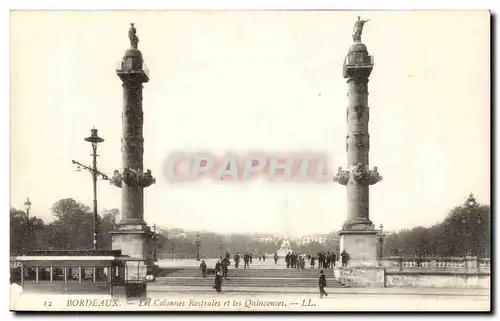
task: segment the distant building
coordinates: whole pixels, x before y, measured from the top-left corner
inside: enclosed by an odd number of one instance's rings
[[[252,237],[252,240],[256,242],[269,243],[273,243],[275,242],[275,238],[271,235],[263,235],[257,234]]]
[[[301,245],[306,245],[312,242],[323,244],[328,240],[328,236],[326,235],[315,235],[311,236],[308,236],[302,237],[301,242],[300,240]]]
[[[187,233],[180,233],[176,234],[170,234],[170,237],[173,238],[187,238]]]

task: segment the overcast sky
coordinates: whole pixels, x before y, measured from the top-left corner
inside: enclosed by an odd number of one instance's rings
[[[99,168],[109,174],[122,166],[120,153],[122,98],[121,82],[115,73],[115,66],[129,46],[128,31],[130,21],[135,23],[140,41],[139,47],[150,70],[151,81],[144,85],[144,169],[150,168],[158,182],[145,190],[145,221],[163,226],[222,232],[255,232],[288,233],[292,236],[338,231],[346,217],[346,187],[333,183],[279,183],[260,180],[236,183],[202,181],[177,185],[166,181],[161,168],[165,159],[172,151],[201,149],[217,152],[254,150],[288,152],[315,151],[328,154],[331,168],[345,165],[347,86],[342,76],[342,62],[351,42],[352,27],[358,15],[372,20],[365,25],[363,40],[376,61],[369,83],[370,127],[370,166],[377,166],[385,181],[370,188],[370,219],[389,230],[431,225],[443,219],[451,208],[462,203],[471,191],[481,203],[489,203],[490,187],[489,13],[485,11],[467,12],[352,12],[314,11],[248,12],[60,12],[14,12],[11,23],[11,205],[21,209],[27,195],[32,199],[32,214],[48,220],[51,216],[50,208],[58,199],[70,197],[92,206],[92,181],[89,173],[73,171],[72,159],[91,164],[90,145],[82,140],[94,125],[106,141],[99,145]],[[121,207],[121,191],[101,180],[98,184],[99,210]]]

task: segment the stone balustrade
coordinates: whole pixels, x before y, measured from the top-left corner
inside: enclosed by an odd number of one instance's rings
[[[359,266],[335,267],[334,272],[335,278],[339,280],[342,284],[354,287],[377,287],[448,288],[477,288],[486,289],[490,288],[491,279],[490,262],[490,258],[464,257],[391,257],[378,261],[380,266]]]
[[[488,258],[481,258],[477,259],[477,265],[479,270],[482,271],[490,271],[490,259]]]
[[[399,271],[464,271],[490,272],[490,258],[465,257],[391,257],[380,261],[380,265],[388,270]]]

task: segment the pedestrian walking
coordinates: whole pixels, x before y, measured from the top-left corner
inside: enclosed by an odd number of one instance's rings
[[[230,260],[227,258],[226,258],[221,262],[223,277],[224,279],[228,280],[228,268],[230,265]]]
[[[342,267],[346,267],[348,263],[349,258],[349,254],[345,251],[345,248],[341,253],[341,255],[340,253],[341,259]]]
[[[202,275],[205,279],[207,275],[207,266],[204,260],[203,259],[200,265],[200,267],[202,274]]]
[[[218,292],[220,293],[222,288],[221,289],[222,283],[222,278],[220,274],[220,272],[216,272],[216,274],[214,284],[214,289]]]
[[[325,290],[326,286],[327,286],[326,277],[323,270],[320,270],[319,283],[320,298],[323,298],[323,296],[328,296],[328,294]]]

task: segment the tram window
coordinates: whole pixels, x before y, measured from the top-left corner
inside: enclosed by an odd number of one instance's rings
[[[67,282],[70,283],[78,283],[79,281],[80,268],[76,267],[68,267],[67,270]]]
[[[125,279],[124,277],[125,273],[125,270],[123,266],[114,266],[112,272],[113,270],[112,277],[112,281],[115,283],[123,283]]]
[[[52,272],[52,278],[53,282],[64,282],[65,278],[64,277],[64,267],[53,267]]]
[[[36,268],[34,267],[24,267],[23,272],[23,281],[26,282],[36,282]]]
[[[108,280],[108,268],[104,267],[96,267],[95,270],[95,275],[96,273],[95,280],[97,282],[107,282]]]
[[[93,277],[94,272],[93,271],[93,267],[88,267],[90,268],[81,268],[82,282],[88,283],[90,282],[94,282]]]
[[[21,269],[20,267],[18,268],[11,268],[10,273],[11,271],[11,277],[10,282],[13,283],[18,283],[18,285],[21,281]]]
[[[38,281],[39,283],[46,282],[50,282],[50,267],[38,267]]]

